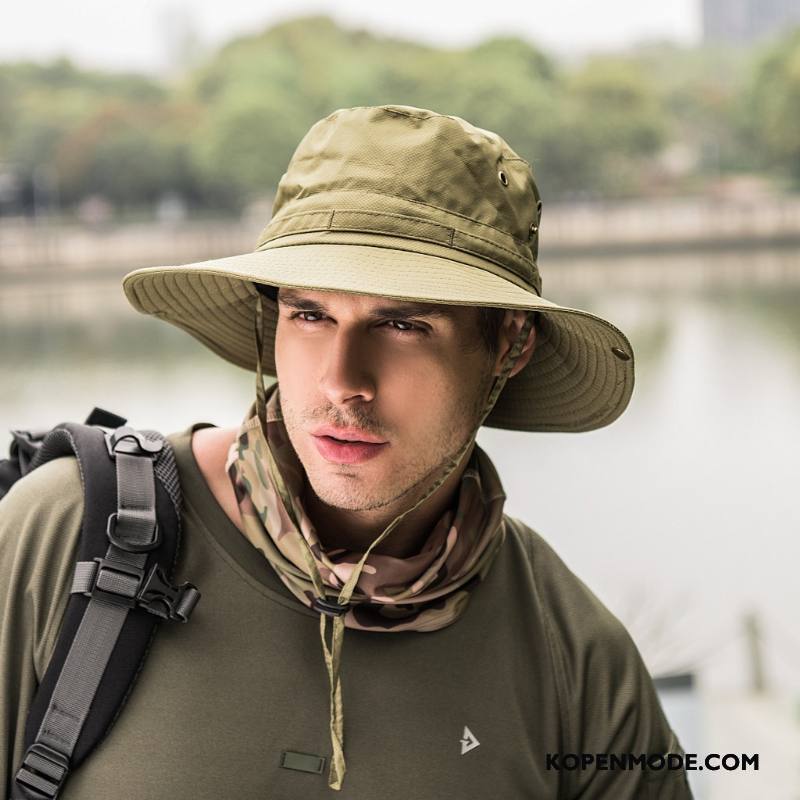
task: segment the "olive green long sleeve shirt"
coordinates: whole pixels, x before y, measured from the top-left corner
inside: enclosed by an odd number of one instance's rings
[[[542,538],[519,521],[506,517],[506,539],[485,581],[475,589],[466,612],[453,624],[436,632],[377,633],[347,630],[342,667],[347,773],[339,797],[363,800],[445,800],[449,798],[679,800],[691,797],[683,770],[548,769],[548,754],[658,754],[682,751],[664,716],[645,666],[624,627],[564,564]],[[299,603],[224,513],[202,477],[191,450],[193,426],[172,436],[184,496],[182,552],[175,580],[196,583],[203,596],[188,625],[162,623],[132,695],[106,739],[67,779],[62,800],[106,800],[110,797],[162,800],[330,798],[338,795],[326,785],[329,753],[328,679],[320,653],[318,615]],[[21,759],[26,712],[50,657],[68,597],[84,497],[76,459],[67,456],[44,465],[17,483],[0,503],[0,788],[9,786]],[[287,768],[296,752],[327,759],[320,773]]]

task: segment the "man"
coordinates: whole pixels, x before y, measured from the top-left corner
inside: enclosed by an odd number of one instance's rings
[[[221,430],[201,424],[171,436],[184,493],[184,557],[179,569],[204,591],[190,625],[161,631],[135,691],[104,743],[70,778],[62,797],[91,800],[117,793],[137,798],[324,797],[335,789],[352,798],[688,798],[685,774],[680,770],[575,768],[569,754],[660,756],[682,750],[663,715],[645,667],[626,631],[532,529],[502,513],[505,494],[490,459],[474,442],[480,424],[530,431],[582,431],[609,424],[624,410],[633,389],[633,359],[627,338],[605,319],[543,299],[536,260],[541,206],[530,168],[500,137],[454,117],[405,106],[343,109],[318,122],[302,140],[280,184],[271,219],[253,253],[189,265],[140,269],[125,277],[125,292],[135,307],[185,329],[228,361],[256,371],[256,400],[237,429]],[[24,711],[57,629],[81,510],[79,478],[71,458],[41,466],[11,490],[0,518],[0,568],[8,575],[0,666],[5,686],[19,678],[0,708],[12,745],[5,769],[19,756]],[[53,491],[66,498],[48,509],[34,500]],[[8,545],[12,524],[22,544]],[[264,370],[278,379],[265,388]]]

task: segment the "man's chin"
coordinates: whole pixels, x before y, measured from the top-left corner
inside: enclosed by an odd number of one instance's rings
[[[315,494],[322,503],[329,507],[343,511],[356,512],[364,512],[377,510],[386,507],[393,500],[389,498],[343,490],[342,486],[334,488],[328,486],[319,492],[315,490]]]
[[[309,486],[319,500],[327,506],[345,511],[371,511],[386,507],[397,500],[397,481],[374,473],[361,467],[355,468],[349,465],[326,464],[322,467],[316,469],[313,474],[308,474]]]

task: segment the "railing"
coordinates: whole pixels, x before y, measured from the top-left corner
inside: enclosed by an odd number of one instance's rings
[[[725,248],[800,244],[800,196],[745,201],[707,198],[559,205],[543,210],[541,254],[553,259],[562,256]],[[57,220],[0,219],[0,278],[43,277],[66,273],[115,275],[138,266],[178,264],[252,251],[267,220],[189,220],[169,223],[152,222],[112,223],[96,226]]]

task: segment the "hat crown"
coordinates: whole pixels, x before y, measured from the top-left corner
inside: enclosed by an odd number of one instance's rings
[[[278,186],[271,219],[259,238],[257,249],[280,244],[279,238],[302,234],[314,241],[342,241],[346,235],[369,235],[434,242],[471,257],[487,260],[510,272],[519,281],[541,294],[541,284],[536,263],[541,202],[530,166],[497,134],[477,127],[460,118],[410,106],[386,105],[340,109],[314,124],[297,147]]]

